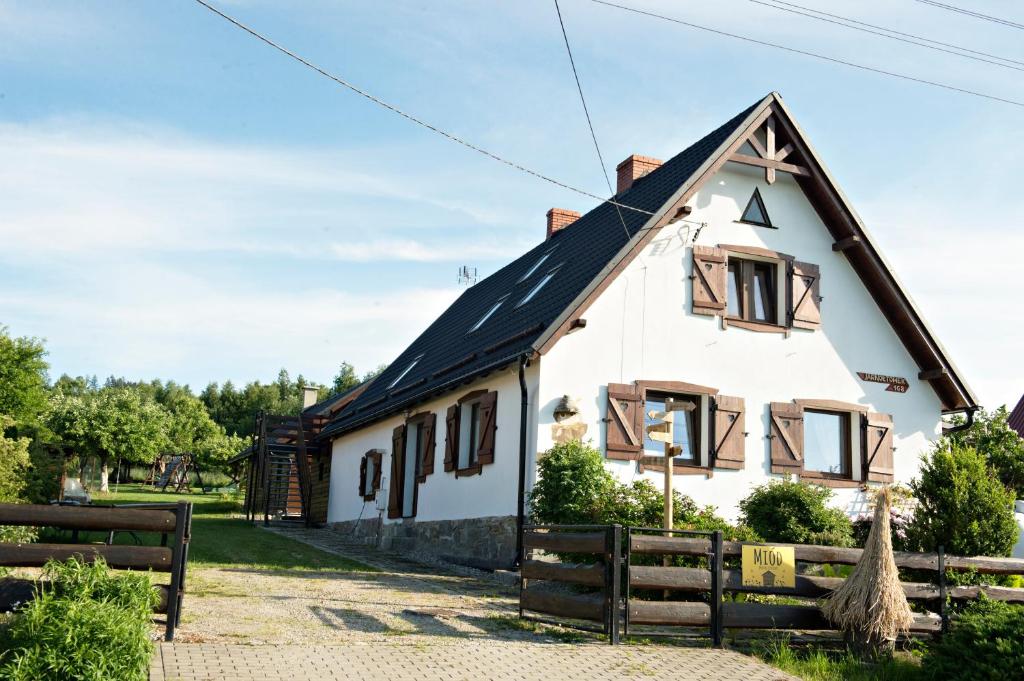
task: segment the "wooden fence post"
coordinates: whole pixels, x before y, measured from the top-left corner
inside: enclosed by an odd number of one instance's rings
[[[710,617],[712,642],[715,647],[721,647],[723,636],[723,621],[722,614],[724,558],[723,535],[722,530],[717,530],[713,533],[712,542],[712,562],[711,566],[712,578],[711,610]]]
[[[609,611],[609,641],[611,645],[618,645],[620,641],[619,616],[621,591],[621,571],[622,525],[614,524],[609,528],[610,572],[610,590],[608,607]]]
[[[940,545],[937,551],[937,564],[939,584],[940,613],[942,632],[944,634],[948,632],[949,624],[949,618],[947,610],[947,583],[945,572],[945,563],[944,546]]]

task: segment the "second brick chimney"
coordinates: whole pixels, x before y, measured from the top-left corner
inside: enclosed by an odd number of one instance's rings
[[[552,208],[547,213],[547,238],[549,238],[556,232],[571,224],[581,217],[580,212],[559,208]]]
[[[631,187],[635,180],[649,173],[662,165],[663,161],[655,158],[636,155],[635,154],[622,161],[617,167],[617,194],[621,194]]]

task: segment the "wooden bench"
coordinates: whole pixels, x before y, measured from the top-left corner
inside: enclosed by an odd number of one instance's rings
[[[184,592],[192,513],[192,503],[180,502],[176,504],[143,504],[120,506],[79,506],[0,504],[0,525],[56,528],[72,531],[74,539],[82,531],[104,533],[106,543],[34,543],[24,544],[0,543],[0,567],[41,567],[51,559],[63,561],[76,557],[88,562],[101,558],[113,569],[148,570],[170,573],[170,585],[156,585],[161,597],[155,612],[166,614],[165,640],[173,641],[175,627],[179,625]],[[0,611],[9,611],[33,596],[35,589],[35,581],[9,578],[0,581]],[[114,545],[113,539],[116,532],[147,532],[161,534],[161,546]],[[174,544],[168,544],[172,535]]]

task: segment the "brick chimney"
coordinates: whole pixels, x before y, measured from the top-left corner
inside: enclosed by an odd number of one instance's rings
[[[580,212],[559,208],[552,208],[547,213],[547,238],[550,238],[556,232],[571,224],[581,217]]]
[[[662,165],[663,161],[655,158],[636,155],[635,154],[622,161],[617,167],[617,194],[621,194],[630,188],[635,180],[649,173]]]

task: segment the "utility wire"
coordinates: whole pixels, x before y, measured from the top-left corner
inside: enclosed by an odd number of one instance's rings
[[[888,29],[877,27],[881,30],[875,30],[845,23],[853,20],[835,15],[827,15],[837,19],[832,19],[812,14],[818,11],[789,3],[781,3],[765,2],[761,0],[747,0],[752,3],[847,28],[887,38],[893,40],[973,60],[1020,71],[1024,71],[1021,67],[972,55],[926,43],[908,39],[887,33]],[[780,5],[790,5],[786,7]]]
[[[1003,25],[1010,27],[1024,30],[1024,24],[1019,23],[998,17],[984,14],[963,8],[930,0],[915,0],[915,1],[942,9]]]
[[[619,4],[605,0],[589,0],[592,2],[626,11],[659,19],[715,34],[763,46],[777,49],[853,68],[960,93],[1000,102],[1024,108],[1024,102],[979,92],[942,83],[852,62],[841,59],[733,33],[705,26],[644,10]]]
[[[575,64],[571,48],[558,0],[554,0],[555,6],[565,45],[582,105],[598,159],[609,193],[615,195],[597,138],[578,74]],[[627,226],[625,222],[620,209],[616,206],[617,213],[628,241],[631,237]]]
[[[223,12],[204,0],[194,0],[200,5],[262,42],[351,91],[392,112],[414,123],[478,153],[519,171],[554,185],[587,197],[650,216],[653,212],[620,203],[565,183],[504,158],[410,114],[314,64]]]

